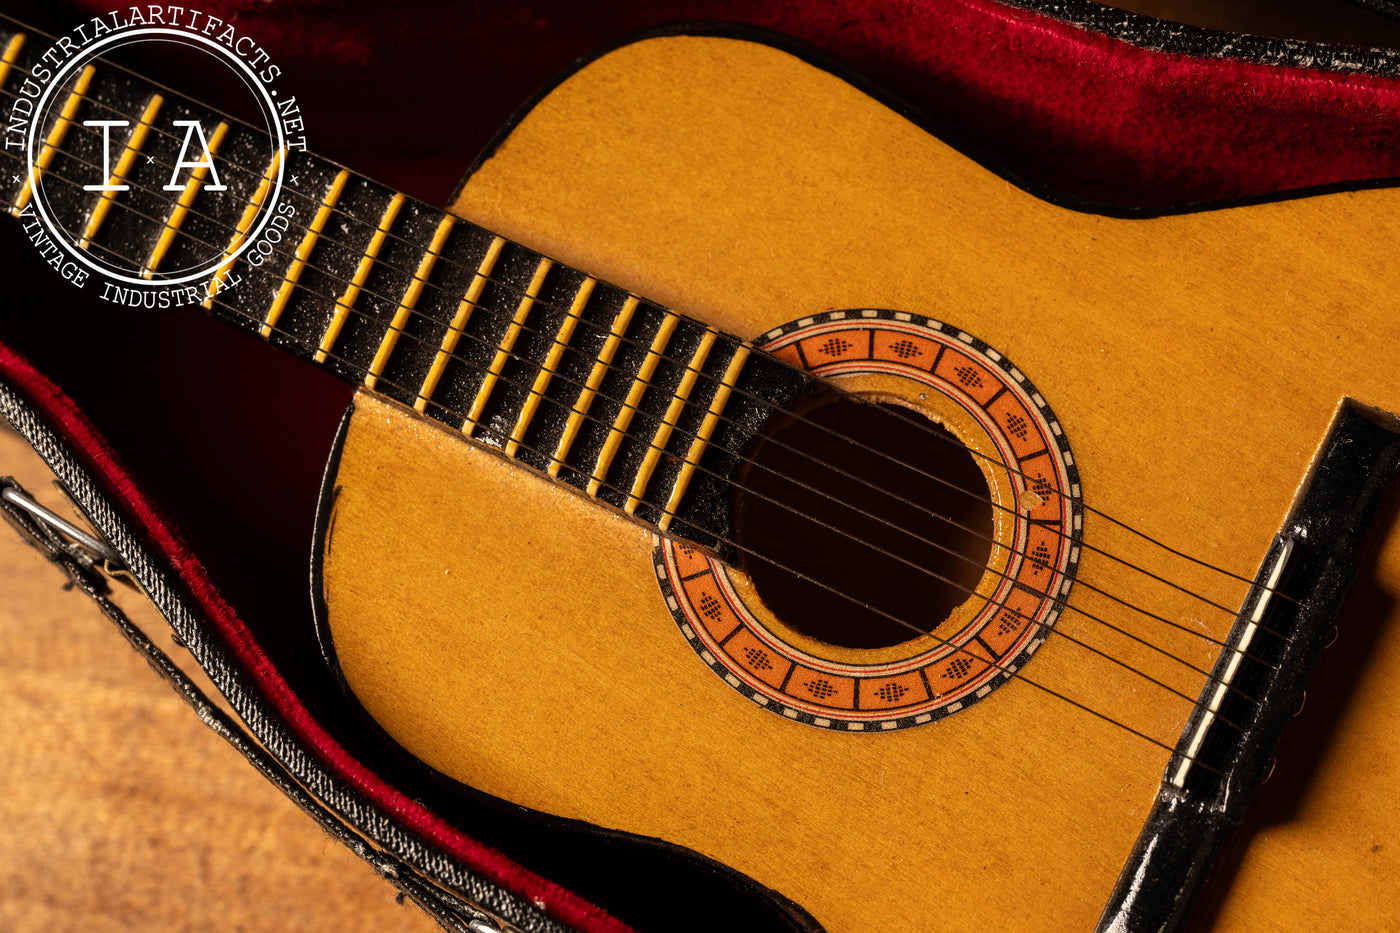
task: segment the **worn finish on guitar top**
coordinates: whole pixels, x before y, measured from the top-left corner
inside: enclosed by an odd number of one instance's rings
[[[925,315],[970,330],[1011,356],[1049,397],[1073,442],[1088,505],[1248,578],[1258,566],[1343,395],[1395,411],[1400,271],[1388,258],[1400,234],[1400,194],[1386,189],[1148,220],[1124,220],[1056,208],[997,177],[842,81],[768,46],[709,37],[670,37],[628,46],[589,65],[544,98],[469,180],[452,210],[492,231],[729,333],[750,339],[785,321],[834,308],[882,307]],[[948,720],[888,735],[845,735],[783,721],[740,697],[699,662],[671,621],[654,576],[649,530],[382,398],[361,393],[344,443],[324,559],[328,617],[341,667],[365,707],[410,751],[459,780],[523,805],[677,843],[732,866],[798,902],[830,931],[1092,929],[1155,794],[1169,752],[1078,708],[1016,681]],[[1252,836],[1214,919],[1225,930],[1385,929],[1396,925],[1397,839],[1400,768],[1392,742],[1400,723],[1400,638],[1380,636],[1358,667],[1356,687],[1290,820]],[[1089,617],[1106,618],[1205,669],[1215,650],[1194,632],[1222,640],[1247,585],[1174,558],[1090,513],[1084,541],[1205,592],[1230,612],[1207,607],[1086,549],[1079,577],[1184,625],[1176,630],[1080,589],[1057,627],[1194,697],[1202,677]],[[1054,634],[1026,673],[1035,680],[1169,745],[1180,735],[1190,704]],[[1341,630],[1379,626],[1394,636],[1400,543],[1387,528],[1375,569],[1376,611],[1344,617]]]

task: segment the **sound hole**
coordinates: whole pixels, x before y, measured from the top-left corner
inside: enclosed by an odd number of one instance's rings
[[[972,455],[950,432],[921,414],[896,405],[871,403],[833,394],[797,416],[776,417],[754,449],[736,499],[735,526],[744,567],[765,603],[788,625],[823,642],[853,648],[877,648],[899,644],[938,627],[976,588],[991,550],[992,508],[986,479]]]

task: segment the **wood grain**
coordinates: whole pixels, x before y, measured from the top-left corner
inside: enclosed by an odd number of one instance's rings
[[[1383,311],[1400,287],[1400,272],[1384,256],[1400,231],[1400,192],[1374,191],[1136,222],[1069,212],[1012,187],[844,83],[784,53],[746,42],[689,37],[647,41],[602,58],[549,94],[470,181],[454,209],[485,226],[746,338],[805,314],[836,308],[882,307],[924,314],[969,330],[1015,360],[1052,402],[1074,445],[1089,504],[1221,566],[1252,575],[1343,395],[1395,411],[1400,392],[1378,348],[1398,345],[1400,323]],[[365,705],[407,748],[453,776],[522,804],[688,845],[792,896],[832,930],[891,929],[1090,929],[1160,780],[1165,751],[1016,683],[972,709],[932,726],[874,738],[824,733],[782,721],[744,701],[695,660],[660,602],[644,532],[389,406],[362,398],[346,447],[326,572],[331,621],[342,665]],[[1338,834],[1300,812],[1285,830],[1258,834],[1220,917],[1226,929],[1312,929],[1321,913],[1347,929],[1383,928],[1390,900],[1349,896],[1339,884],[1397,877],[1391,849],[1357,848],[1360,837],[1390,838],[1400,826],[1400,773],[1382,747],[1400,720],[1387,680],[1400,658],[1382,642],[1332,749],[1371,747],[1364,770],[1343,756],[1313,789],[1344,809]],[[1051,641],[1026,673],[1170,743],[1186,715],[1132,676],[1063,641]],[[1219,638],[1230,619],[1183,602],[1088,553],[1080,576]],[[1090,516],[1088,540],[1237,605],[1240,586],[1174,560]],[[1139,668],[1152,663],[1146,650],[1068,613],[1060,631],[1083,636]],[[1087,593],[1073,600],[1208,663],[1211,656]],[[1395,585],[1396,548],[1381,553],[1381,589]],[[1327,835],[1326,858],[1299,846]]]
[[[160,681],[83,594],[61,589],[66,578],[6,525],[0,528],[0,729],[6,738],[0,769],[0,929],[20,933],[78,930],[96,931],[285,930],[425,933],[438,927],[416,907],[395,904],[393,889],[337,842],[333,841],[200,722],[170,688]],[[67,515],[45,467],[16,434],[0,429],[0,464],[43,502]],[[143,598],[127,592],[121,603],[157,642],[179,658],[164,622]]]

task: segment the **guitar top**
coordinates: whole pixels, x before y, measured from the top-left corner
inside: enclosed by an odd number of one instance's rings
[[[1394,235],[1393,191],[1369,191],[1143,221],[1062,210],[1005,183],[834,77],[762,44],[682,36],[630,46],[589,65],[536,105],[466,184],[453,210],[491,230],[827,374],[860,394],[928,410],[969,446],[1010,447],[1023,465],[1042,453],[1055,493],[1083,482],[1083,549],[1079,554],[1070,504],[1046,567],[1075,586],[1044,647],[1025,660],[1024,683],[993,684],[1036,640],[1005,647],[981,629],[983,684],[999,688],[963,708],[939,678],[962,667],[946,645],[975,622],[956,615],[929,640],[877,648],[832,647],[771,611],[749,577],[655,542],[645,529],[362,397],[344,441],[324,570],[329,623],[339,661],[358,697],[401,743],[445,773],[531,807],[686,845],[790,896],[827,929],[1092,929],[1151,806],[1171,754],[1135,731],[1174,746],[1205,678],[1249,585],[1175,556],[1110,522],[1105,514],[1249,580],[1264,561],[1343,397],[1394,411],[1393,379],[1371,356],[1397,336],[1384,308],[1397,283],[1375,252]],[[1269,880],[1262,866],[1295,858],[1274,834],[1255,840],[1217,920],[1223,929],[1308,927],[1349,908],[1308,896],[1327,858]],[[1396,818],[1381,806],[1339,826],[1288,827],[1356,871],[1385,872],[1371,838]],[[1365,712],[1337,742],[1372,748],[1396,720],[1382,684],[1356,684]],[[412,535],[383,550],[383,501],[396,502]],[[1232,609],[1223,613],[1129,568],[1142,566]],[[1026,445],[971,424],[1010,424],[1026,419]],[[999,419],[988,399],[1018,399],[1013,369],[1032,385]],[[1044,620],[1030,603],[1016,612],[1015,638]],[[953,405],[961,368],[986,381]],[[1358,929],[1392,908],[1354,902]],[[1316,245],[1342,231],[1348,247],[1323,254]],[[1376,571],[1382,578],[1397,556],[1383,548]],[[1358,779],[1340,759],[1333,779]],[[996,533],[1017,538],[1002,512]],[[386,620],[383,605],[412,607]]]

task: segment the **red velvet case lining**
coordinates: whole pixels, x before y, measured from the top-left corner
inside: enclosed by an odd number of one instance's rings
[[[1400,174],[1400,137],[1394,116],[1400,103],[1400,88],[1394,80],[1149,51],[1042,15],[984,0],[655,0],[641,4],[619,0],[579,5],[556,0],[471,4],[390,4],[304,0],[270,6],[257,0],[216,0],[202,5],[263,40],[305,98],[338,99],[346,86],[357,90],[338,120],[310,124],[317,150],[384,181],[395,172],[405,143],[417,155],[412,175],[397,186],[439,204],[459,178],[463,153],[474,153],[529,95],[573,60],[638,29],[688,20],[726,20],[767,27],[811,43],[958,133],[974,151],[991,154],[1012,174],[1083,199],[1117,205],[1157,208]],[[405,140],[366,130],[362,115],[387,105],[407,113],[406,125],[425,127],[422,138]],[[1173,45],[1174,30],[1148,26],[1144,39]],[[80,0],[95,13],[108,8],[107,0]],[[1219,47],[1244,55],[1248,43],[1221,43]],[[341,152],[366,155],[366,161],[349,161]],[[1086,7],[1078,0],[1042,6]],[[1360,62],[1362,54],[1346,53],[1339,60]],[[445,105],[444,90],[461,98]]]
[[[499,56],[471,67],[486,72],[513,54],[524,57],[483,113],[525,98],[534,83],[589,48],[635,28],[674,19],[729,18],[770,26],[813,42],[959,131],[975,150],[994,152],[1011,173],[1077,196],[1114,204],[1151,207],[1400,175],[1400,79],[1326,73],[1149,51],[1039,15],[981,0],[767,4],[661,1],[640,12],[621,2],[594,9],[587,21],[560,9],[547,21],[511,2],[477,15],[434,8],[408,15],[368,8],[303,0],[270,14],[261,3],[205,3],[258,36],[279,30],[284,56],[327,67],[331,80],[352,64],[385,65],[390,94],[411,86],[407,55],[418,41],[434,48],[463,40]],[[276,710],[323,760],[406,827],[562,921],[588,931],[619,931],[627,928],[597,908],[471,839],[386,783],[368,766],[346,753],[308,712],[152,499],[138,487],[99,433],[60,389],[13,351],[0,345],[0,375],[16,386],[47,416],[177,573]],[[429,146],[428,169],[399,185],[429,197],[449,184]],[[384,154],[371,151],[363,162],[332,152],[370,175]],[[472,124],[467,134],[483,139],[499,120],[488,117]],[[434,24],[424,41],[422,24]]]

